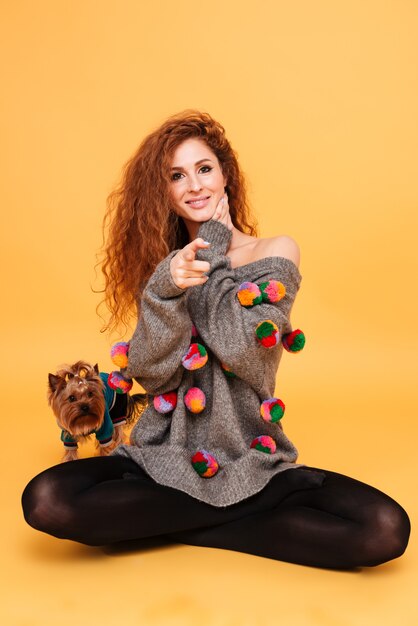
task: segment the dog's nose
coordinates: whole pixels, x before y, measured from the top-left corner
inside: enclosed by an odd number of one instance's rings
[[[89,411],[89,406],[88,404],[84,404],[80,406],[81,410],[82,411],[85,413],[88,413]]]

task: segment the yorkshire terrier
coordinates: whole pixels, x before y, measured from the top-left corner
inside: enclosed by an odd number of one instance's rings
[[[101,456],[106,456],[120,444],[125,442],[123,426],[131,424],[140,414],[147,405],[146,394],[138,394],[118,393],[108,385],[108,373],[100,372],[97,364],[93,366],[86,362],[81,360],[71,365],[64,365],[54,374],[48,373],[48,389],[47,398],[61,430],[61,440],[64,444],[65,452],[62,458],[62,462],[78,459],[78,443],[86,440],[88,436],[94,433],[96,438],[96,451]]]

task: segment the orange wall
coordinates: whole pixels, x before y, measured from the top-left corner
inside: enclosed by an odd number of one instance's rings
[[[297,6],[282,2],[243,3],[213,1],[209,3],[136,2],[12,3],[4,12],[2,41],[5,97],[1,119],[3,140],[2,160],[4,228],[2,234],[3,276],[6,305],[2,310],[7,359],[1,364],[7,372],[26,365],[36,394],[50,368],[73,359],[98,360],[103,370],[111,366],[107,350],[114,339],[99,333],[101,323],[94,310],[101,297],[90,289],[101,285],[94,272],[95,254],[101,245],[101,224],[106,196],[116,181],[123,165],[145,135],[170,114],[191,106],[206,110],[223,123],[249,180],[251,197],[264,236],[287,233],[300,242],[303,283],[293,310],[293,322],[304,329],[308,342],[303,356],[282,363],[281,373],[289,390],[296,384],[299,395],[321,391],[322,401],[337,387],[344,403],[363,390],[379,404],[378,419],[403,421],[412,404],[409,395],[416,379],[415,352],[418,337],[414,283],[418,262],[416,247],[418,183],[416,173],[417,154],[416,7],[411,3],[368,3],[299,2]],[[353,406],[354,419],[360,408]]]

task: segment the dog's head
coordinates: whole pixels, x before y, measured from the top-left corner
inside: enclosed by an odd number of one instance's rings
[[[98,364],[93,366],[84,361],[79,361],[72,365],[64,365],[54,374],[48,373],[48,391],[47,396],[49,405],[51,406],[59,426],[75,437],[81,437],[86,436],[99,429],[104,420],[105,400],[103,391],[104,385],[99,375]]]

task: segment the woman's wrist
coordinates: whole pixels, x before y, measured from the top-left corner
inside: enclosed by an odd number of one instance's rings
[[[172,276],[170,267],[172,258],[177,254],[178,250],[175,250],[170,252],[168,256],[159,263],[149,280],[147,287],[149,286],[156,295],[162,298],[166,298],[175,297],[184,293],[185,293],[186,289],[180,288],[174,281]]]
[[[205,255],[215,252],[225,255],[229,247],[232,237],[232,232],[224,223],[211,219],[202,223],[198,230],[197,237],[201,237],[212,245],[206,250],[199,250],[199,258],[203,258],[202,253]]]

